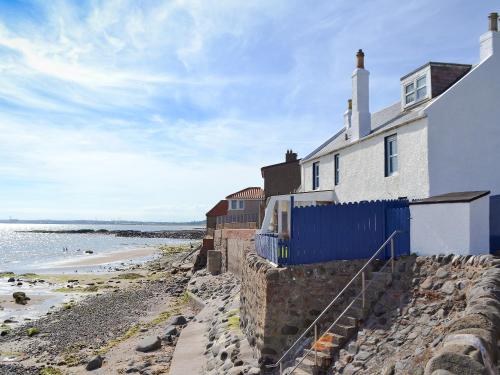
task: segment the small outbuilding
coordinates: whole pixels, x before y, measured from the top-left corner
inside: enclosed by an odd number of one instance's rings
[[[464,255],[490,254],[490,191],[471,191],[469,192],[455,192],[431,197],[410,203],[411,221],[411,251],[419,255],[451,254]]]

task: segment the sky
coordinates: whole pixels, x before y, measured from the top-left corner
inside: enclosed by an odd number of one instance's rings
[[[260,167],[284,161],[285,151],[290,148],[303,157],[341,128],[347,100],[351,95],[351,74],[355,66],[355,52],[361,48],[365,51],[365,66],[370,72],[370,104],[372,113],[399,100],[400,77],[428,61],[478,63],[480,35],[487,30],[487,14],[500,10],[500,3],[494,0],[343,1],[335,0],[208,0],[136,1],[116,0],[90,1],[30,1],[0,0],[0,219],[82,219],[180,221],[202,219],[206,211],[229,194],[249,186],[263,186]]]

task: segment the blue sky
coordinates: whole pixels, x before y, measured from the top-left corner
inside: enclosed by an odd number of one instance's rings
[[[341,1],[260,0],[92,1],[25,1],[1,0],[0,13],[0,218],[180,220],[201,219],[211,206],[225,196],[244,187],[262,185],[259,167],[282,161],[286,149],[292,148],[303,157],[342,126],[342,116],[350,91],[355,52],[362,47],[366,54],[366,66],[371,72],[371,111],[376,111],[399,100],[399,77],[428,61],[477,63],[479,51],[478,38],[487,28],[487,14],[500,8],[495,0]]]

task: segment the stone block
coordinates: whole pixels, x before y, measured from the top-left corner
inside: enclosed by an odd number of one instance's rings
[[[222,254],[220,251],[214,250],[209,250],[207,253],[207,271],[213,275],[216,275],[221,273],[222,261]]]

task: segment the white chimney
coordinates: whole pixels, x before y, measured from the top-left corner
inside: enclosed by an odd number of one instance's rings
[[[490,13],[489,18],[489,30],[484,34],[480,37],[480,61],[483,61],[495,53],[500,53],[500,34],[498,31],[498,13]]]
[[[357,59],[357,66],[352,75],[352,111],[351,124],[352,128],[351,133],[351,138],[353,142],[369,134],[371,130],[371,115],[369,109],[369,72],[364,67],[364,52],[360,49],[356,55]]]
[[[351,127],[352,106],[352,99],[349,99],[348,102],[348,106],[347,110],[344,113],[344,126],[346,130],[349,130]]]

